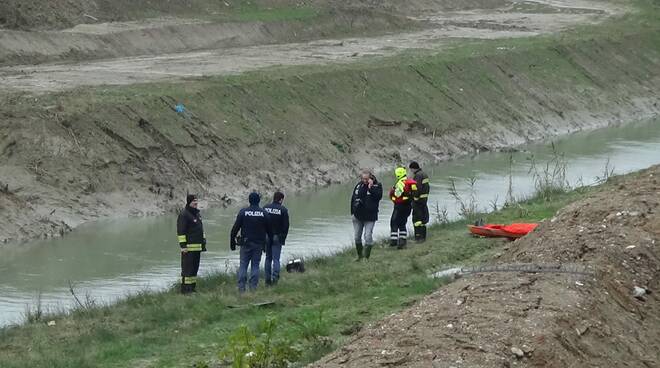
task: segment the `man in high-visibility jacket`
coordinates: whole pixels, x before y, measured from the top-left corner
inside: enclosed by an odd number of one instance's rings
[[[427,174],[422,170],[417,162],[414,161],[410,163],[409,167],[413,172],[415,182],[416,181],[418,190],[414,194],[412,206],[412,218],[414,229],[414,237],[417,242],[424,242],[426,239],[427,230],[426,225],[429,221],[428,197],[430,192],[430,180]]]
[[[198,200],[196,195],[189,194],[186,199],[186,206],[180,213],[177,220],[177,233],[181,254],[181,274],[182,278],[181,287],[181,293],[186,294],[191,293],[196,291],[197,275],[199,268],[201,252],[206,251],[206,241],[202,221],[198,207]]]
[[[407,174],[406,169],[402,167],[395,168],[395,174],[397,181],[390,191],[389,195],[391,200],[393,201],[394,207],[390,223],[391,229],[390,246],[396,246],[400,249],[406,247],[407,237],[407,228],[406,228],[408,217],[411,215],[413,194],[417,191],[417,186],[415,181],[407,178]]]

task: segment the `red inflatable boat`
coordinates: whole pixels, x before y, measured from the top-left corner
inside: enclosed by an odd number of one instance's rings
[[[539,225],[535,223],[514,223],[509,225],[493,224],[486,224],[482,226],[468,225],[468,228],[471,233],[479,236],[488,237],[503,237],[513,239],[519,238],[525,236],[536,228]]]

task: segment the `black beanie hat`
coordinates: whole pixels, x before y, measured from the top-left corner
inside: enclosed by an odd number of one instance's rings
[[[186,198],[186,206],[189,206],[192,201],[196,199],[197,199],[197,195],[193,194],[188,194]]]
[[[409,168],[417,170],[417,169],[421,169],[420,168],[419,164],[415,161],[412,161],[409,166]]]
[[[257,192],[253,192],[251,193],[250,193],[248,198],[250,206],[251,205],[258,205],[260,201],[260,196]]]

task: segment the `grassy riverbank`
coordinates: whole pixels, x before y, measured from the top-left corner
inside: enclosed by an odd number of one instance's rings
[[[263,288],[244,297],[238,297],[234,275],[218,275],[200,280],[199,293],[190,297],[179,296],[175,290],[161,293],[136,295],[113,306],[79,309],[68,315],[45,316],[24,325],[0,330],[0,364],[3,368],[24,367],[191,367],[217,364],[219,352],[226,348],[228,339],[242,323],[254,329],[268,317],[277,318],[276,338],[291,339],[302,351],[301,362],[310,362],[345,342],[364,325],[401,309],[441,286],[442,281],[430,279],[427,274],[445,265],[470,263],[488,258],[508,243],[502,240],[479,239],[468,236],[464,221],[431,227],[429,242],[400,251],[377,247],[369,262],[355,263],[353,250],[307,262],[307,272],[303,274],[284,274],[279,286],[272,289]],[[490,222],[535,221],[550,218],[557,210],[594,189],[585,189],[551,196],[549,200],[533,199],[486,216]],[[266,307],[250,306],[265,301],[275,303]],[[55,321],[55,326],[48,326],[47,321]]]

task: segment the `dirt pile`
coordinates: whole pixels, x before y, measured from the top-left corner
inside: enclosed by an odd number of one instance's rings
[[[481,274],[464,278],[446,286],[413,307],[390,317],[362,331],[346,346],[314,365],[320,367],[372,367],[393,366],[416,367],[630,367],[656,367],[660,357],[660,299],[660,165],[630,177],[619,179],[590,196],[559,211],[555,217],[544,221],[534,233],[512,244],[497,263],[574,263],[592,272],[594,276],[546,273],[528,274],[507,273]]]

